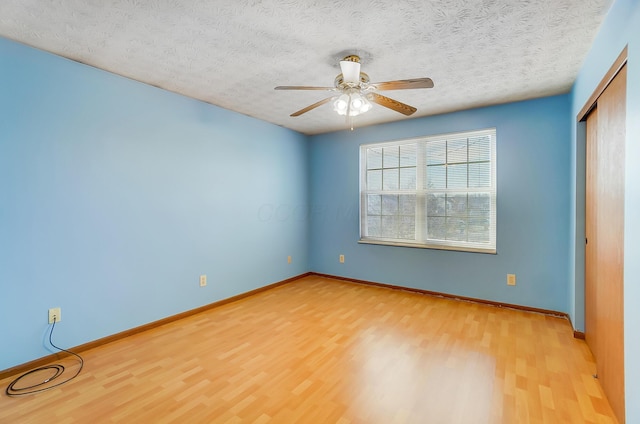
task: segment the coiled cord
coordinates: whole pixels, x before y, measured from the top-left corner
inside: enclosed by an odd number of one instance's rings
[[[52,342],[52,336],[56,322],[55,317],[49,335],[49,341],[50,345],[62,352],[65,352],[78,358],[80,363],[80,366],[74,375],[67,379],[46,387],[42,387],[60,377],[64,373],[65,367],[60,364],[49,365],[37,368],[27,372],[14,379],[6,388],[5,393],[9,396],[18,396],[31,394],[45,391],[57,387],[70,381],[77,377],[83,368],[84,362],[82,357],[75,353],[57,346]],[[37,372],[47,371],[52,370],[52,375],[41,382],[23,387],[16,387],[22,379]]]

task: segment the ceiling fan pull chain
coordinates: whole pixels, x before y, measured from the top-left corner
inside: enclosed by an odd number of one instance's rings
[[[354,124],[353,126],[354,116],[347,114],[346,117],[347,121],[347,125],[350,129],[352,132],[354,129]]]
[[[347,118],[347,122],[348,128],[349,126],[352,132],[353,130],[353,116],[351,112],[352,108],[352,96],[350,92],[348,95],[348,103],[346,116]]]

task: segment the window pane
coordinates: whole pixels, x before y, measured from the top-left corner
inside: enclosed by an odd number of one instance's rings
[[[447,163],[451,164],[454,163],[462,163],[467,162],[468,158],[467,153],[467,140],[465,137],[464,139],[450,140],[447,143]]]
[[[411,216],[415,216],[416,208],[416,195],[399,195],[399,213],[402,215]]]
[[[382,168],[382,148],[368,148],[367,151],[367,169],[378,169]]]
[[[488,243],[490,240],[490,221],[489,217],[485,218],[469,218],[468,235],[468,241],[472,242],[481,243]]]
[[[367,198],[367,215],[380,215],[381,213],[381,196],[379,195],[368,195]]]
[[[458,195],[447,195],[446,200],[446,215],[452,217],[465,217],[468,215],[467,210],[467,194],[460,194]]]
[[[446,217],[446,240],[467,241],[467,225],[466,220],[458,217]]]
[[[381,237],[381,233],[382,225],[380,216],[367,216],[367,235],[370,237]]]
[[[381,231],[382,233],[382,237],[389,238],[398,238],[398,216],[382,216],[382,227]]]
[[[408,189],[412,190],[416,189],[416,167],[410,168],[400,168],[400,175],[399,179],[400,189]]]
[[[427,220],[427,233],[428,239],[441,240],[446,240],[446,231],[445,222],[446,218],[442,217],[428,217]]]
[[[382,195],[381,198],[382,198],[381,207],[381,211],[382,215],[398,215],[398,195]]]
[[[490,193],[470,193],[468,196],[468,212],[469,216],[478,217],[489,218],[491,213],[491,197]]]
[[[399,169],[395,168],[396,169],[383,169],[383,190],[395,190],[399,189]]]
[[[446,175],[447,169],[445,165],[441,165],[433,166],[427,166],[426,178],[427,180],[425,186],[430,189],[446,189]]]
[[[446,164],[446,140],[440,140],[436,141],[431,141],[426,144],[426,165],[442,164]]]
[[[490,163],[486,162],[484,163],[471,163],[468,165],[469,175],[469,187],[491,187],[491,168]]]
[[[410,144],[408,145],[404,145],[400,146],[400,161],[399,166],[404,167],[415,167],[417,162],[417,157],[416,159],[417,152],[417,148],[416,144]]]
[[[387,147],[383,148],[383,168],[395,168],[399,167],[399,147],[393,146],[395,147]]]
[[[415,221],[413,217],[401,216],[399,224],[399,238],[407,240],[415,240]]]
[[[479,137],[470,137],[468,149],[469,153],[469,162],[486,161],[490,161],[491,149],[491,137],[487,135]]]
[[[368,190],[382,190],[382,172],[383,171],[379,170],[370,171],[372,170],[368,171],[367,172],[367,186]]]
[[[447,165],[447,188],[467,188],[467,164],[459,164],[455,165]]]
[[[426,208],[427,212],[427,216],[431,217],[438,216],[445,216],[446,212],[445,208],[446,204],[446,194],[428,194],[427,197],[427,203]]]

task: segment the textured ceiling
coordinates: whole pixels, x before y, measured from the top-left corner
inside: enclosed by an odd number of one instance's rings
[[[374,82],[430,76],[436,84],[432,89],[385,91],[385,95],[417,107],[417,117],[568,92],[612,0],[406,0],[402,1],[358,0],[0,0],[0,35],[80,62],[308,134],[317,134],[346,128],[345,118],[337,115],[328,103],[297,118],[289,114],[332,94],[319,91],[274,91],[276,85],[308,85],[331,86],[340,69],[337,61],[351,52],[362,56],[362,69]],[[375,104],[371,111],[356,118],[355,127],[410,118]]]

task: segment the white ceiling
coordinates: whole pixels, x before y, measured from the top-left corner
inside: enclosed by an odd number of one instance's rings
[[[80,62],[308,134],[317,134],[346,128],[345,118],[337,115],[328,103],[297,118],[288,115],[331,94],[320,91],[274,91],[276,85],[303,85],[332,86],[335,76],[340,73],[338,61],[347,54],[360,54],[363,68],[373,82],[424,77],[432,78],[436,87],[429,89],[386,91],[382,94],[418,108],[411,118],[568,92],[587,53],[612,0],[301,0],[0,0],[0,35]],[[398,113],[375,104],[371,111],[356,118],[355,126],[409,119]]]

